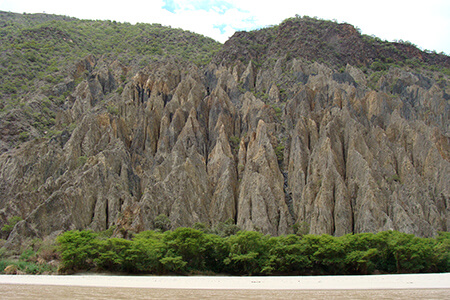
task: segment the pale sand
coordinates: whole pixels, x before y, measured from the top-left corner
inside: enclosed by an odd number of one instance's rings
[[[440,274],[421,274],[387,275],[349,276],[292,276],[242,277],[220,276],[120,276],[98,275],[0,275],[0,284],[43,285],[100,287],[144,288],[173,289],[225,289],[229,290],[236,289],[301,290],[363,290],[382,289],[386,290],[397,289],[450,289],[450,273],[442,273]]]

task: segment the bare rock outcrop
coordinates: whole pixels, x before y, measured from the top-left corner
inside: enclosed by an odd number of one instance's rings
[[[172,227],[191,226],[198,222],[213,226],[232,218],[241,229],[256,230],[273,235],[292,233],[296,223],[308,228],[310,233],[340,235],[393,229],[424,236],[433,236],[439,231],[448,231],[450,223],[450,161],[447,88],[433,77],[392,69],[377,81],[376,88],[368,87],[369,78],[363,71],[350,65],[338,72],[327,66],[284,56],[259,66],[238,61],[232,66],[211,64],[202,68],[172,59],[156,62],[129,75],[130,81],[122,81],[124,72],[131,72],[119,63],[88,59],[75,68],[80,75],[87,71],[91,75],[76,86],[67,101],[65,110],[59,111],[55,127],[61,131],[50,138],[32,140],[0,155],[0,226],[12,216],[23,217],[11,233],[2,233],[8,245],[23,243],[35,237],[54,236],[67,229],[103,230],[116,226],[115,234],[125,236],[131,233],[155,228],[155,218],[162,214],[168,216]]]
[[[278,162],[267,132],[267,127],[264,121],[260,119],[256,132],[251,133],[250,140],[247,147],[247,156],[242,181],[239,190],[237,224],[246,230],[257,230],[274,235],[288,232],[288,225],[291,225],[290,217],[285,200],[283,189],[283,177],[278,167]]]

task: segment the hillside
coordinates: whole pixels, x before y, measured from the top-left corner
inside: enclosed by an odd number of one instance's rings
[[[216,226],[230,219],[240,228],[275,235],[298,232],[323,233],[340,236],[350,233],[371,232],[393,229],[422,236],[433,236],[450,228],[449,56],[424,52],[409,44],[384,42],[361,34],[351,25],[307,18],[288,19],[279,25],[251,32],[238,32],[223,45],[196,34],[157,25],[86,21],[54,16],[32,16],[1,13],[2,60],[1,136],[3,153],[0,157],[0,225],[8,227],[1,234],[8,248],[38,238],[53,237],[67,229],[113,230],[116,236],[126,237],[158,226],[158,216],[167,215],[170,229],[202,222],[207,226]],[[17,222],[10,226],[13,216]]]
[[[0,75],[2,79],[0,83],[0,111],[1,115],[0,128],[1,135],[0,152],[4,152],[18,143],[44,135],[49,132],[54,124],[55,111],[63,105],[66,98],[74,88],[87,75],[74,68],[77,62],[90,55],[115,60],[127,70],[135,71],[153,61],[168,56],[177,57],[201,65],[209,62],[213,53],[219,50],[221,45],[211,39],[179,29],[174,29],[155,24],[139,24],[135,25],[106,21],[98,21],[80,20],[63,16],[40,14],[23,15],[14,13],[0,12]],[[128,79],[124,76],[120,78],[122,82]]]
[[[285,20],[279,25],[251,32],[238,32],[225,43],[222,53],[214,58],[215,62],[229,62],[239,59],[245,62],[252,60],[261,64],[268,59],[285,55],[302,59],[312,62],[316,61],[338,69],[349,64],[357,67],[377,69],[386,69],[392,66],[407,66],[415,68],[426,68],[448,72],[450,67],[450,58],[445,55],[438,54],[434,52],[423,52],[411,43],[402,41],[391,43],[380,39],[374,36],[362,35],[358,29],[349,24],[323,20],[307,17],[296,17]]]

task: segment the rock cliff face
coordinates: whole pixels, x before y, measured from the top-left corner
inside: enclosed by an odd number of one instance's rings
[[[370,76],[351,64],[338,71],[323,64],[284,54],[258,65],[232,59],[200,68],[189,62],[168,58],[135,70],[108,58],[89,57],[76,64],[77,74],[87,74],[68,96],[63,108],[57,113],[55,128],[61,131],[52,137],[32,140],[2,154],[0,160],[0,226],[12,215],[24,218],[9,235],[2,233],[11,245],[36,237],[52,236],[69,229],[104,230],[116,225],[116,235],[155,228],[154,219],[161,214],[168,215],[172,227],[191,226],[197,222],[214,225],[232,218],[241,229],[256,230],[273,235],[292,233],[294,224],[300,224],[311,233],[337,235],[393,229],[428,237],[450,228],[450,141],[448,77],[430,71],[419,73],[411,69],[391,67],[369,88]],[[229,57],[224,51],[218,57]]]

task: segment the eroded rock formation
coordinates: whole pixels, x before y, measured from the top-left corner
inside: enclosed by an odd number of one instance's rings
[[[392,68],[369,88],[369,77],[355,66],[348,65],[340,72],[319,63],[284,56],[258,66],[237,60],[227,63],[212,63],[203,68],[170,58],[149,65],[136,71],[108,59],[89,57],[77,66],[79,73],[88,72],[89,76],[75,87],[66,100],[66,107],[57,114],[56,128],[62,130],[53,137],[33,140],[0,155],[0,225],[5,224],[10,215],[24,218],[7,237],[9,243],[21,242],[29,238],[53,235],[69,229],[104,230],[116,225],[117,235],[155,228],[154,219],[161,214],[167,215],[173,227],[190,226],[197,222],[213,225],[231,218],[243,229],[275,235],[292,233],[294,223],[306,225],[310,233],[339,235],[393,229],[428,237],[450,228],[450,145],[448,87],[434,73],[418,74],[411,70]],[[123,74],[130,76],[128,81],[123,80]]]

